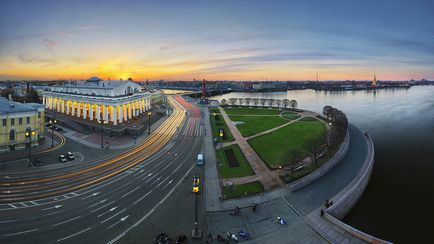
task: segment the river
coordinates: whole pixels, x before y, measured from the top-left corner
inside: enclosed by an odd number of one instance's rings
[[[321,112],[324,105],[331,105],[341,110],[347,115],[349,122],[368,132],[374,140],[375,152],[375,166],[369,183],[363,196],[343,221],[374,236],[398,243],[419,243],[424,242],[434,243],[434,86],[415,86],[408,89],[391,89],[360,91],[328,91],[296,90],[284,92],[237,92],[211,97],[217,100],[242,97],[260,98],[291,99],[297,100],[299,108]]]

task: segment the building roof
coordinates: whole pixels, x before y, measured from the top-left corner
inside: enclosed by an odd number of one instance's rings
[[[124,80],[126,81],[120,80],[92,80],[91,82],[89,78],[88,80],[84,81],[72,81],[67,83],[63,85],[60,86],[63,87],[68,87],[87,88],[108,89],[114,89],[122,85],[130,82],[136,84],[136,83],[130,81]]]
[[[0,97],[0,114],[17,113],[22,112],[26,112],[37,111],[37,109],[42,108],[43,110],[43,105],[35,103],[27,103],[27,104],[11,101],[3,97]]]

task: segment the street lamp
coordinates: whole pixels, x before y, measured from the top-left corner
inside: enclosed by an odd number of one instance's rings
[[[108,122],[106,121],[104,121],[104,122],[100,120],[98,120],[98,122],[101,126],[101,148],[104,148],[103,141],[103,137],[104,131],[103,124]]]
[[[282,166],[280,165],[278,166],[279,170],[279,177],[281,177],[281,172]]]
[[[35,131],[31,130],[27,130],[25,133],[26,138],[28,138],[29,148],[28,162],[29,161],[28,167],[32,167],[31,160],[31,150],[32,144],[31,146],[32,140],[32,136],[35,136]]]
[[[150,135],[151,131],[151,123],[150,123],[152,112],[149,112],[147,113],[148,117],[148,135]]]
[[[223,154],[222,145],[223,130],[223,129],[224,128],[220,128],[219,134],[220,138],[220,146],[221,144],[220,148],[221,152],[220,154],[221,154],[221,160],[220,158],[221,164],[223,160],[222,159],[223,159],[222,152]]]
[[[58,121],[53,118],[55,120],[49,120],[50,125],[51,123],[51,127],[52,133],[51,133],[52,135],[52,143],[51,147],[54,147],[54,133],[55,125],[57,122]],[[52,111],[54,112],[54,110]],[[52,114],[54,115],[54,113]]]

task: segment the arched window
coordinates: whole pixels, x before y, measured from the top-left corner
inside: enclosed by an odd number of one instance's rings
[[[15,133],[16,135],[15,130],[11,129],[13,130],[10,130],[10,141],[13,142],[15,141]]]

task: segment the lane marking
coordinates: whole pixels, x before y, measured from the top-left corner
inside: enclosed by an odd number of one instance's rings
[[[130,194],[139,188],[141,187],[139,186],[137,186],[137,187],[125,194],[120,197],[122,198]]]
[[[76,233],[60,239],[56,241],[59,242],[65,240],[74,236],[78,235],[91,229],[92,228],[88,228],[86,229],[85,229],[81,231]]]
[[[52,227],[53,227],[63,224],[70,222],[79,218],[81,218],[81,216],[77,216],[77,217],[71,219],[58,223],[52,225]]]
[[[161,189],[163,190],[173,182],[173,180],[171,180]]]
[[[115,208],[116,210],[118,206],[111,208],[110,210],[103,213],[97,216],[98,218],[106,214],[115,210]]]
[[[114,224],[107,228],[108,229],[110,229],[121,222],[125,221],[129,216],[130,215],[128,215],[123,217],[118,221],[114,223]]]
[[[101,221],[101,225],[102,224],[106,222],[120,214],[125,211],[127,210],[125,209],[123,209],[123,210],[110,217],[105,220]]]
[[[100,192],[96,192],[92,194],[83,198],[80,199],[83,200],[84,200],[91,197],[97,196]]]
[[[95,212],[115,202],[113,201],[109,203],[98,208],[91,211],[91,213]]]
[[[146,194],[139,199],[132,204],[136,204],[151,193],[154,191],[152,190]]]
[[[7,234],[3,235],[4,237],[17,235],[22,234],[23,234],[36,231],[39,229],[31,229],[33,230],[28,230],[20,232]]]
[[[17,220],[8,220],[4,221],[0,221],[0,223],[9,223],[19,221]]]
[[[63,210],[59,210],[61,211],[58,211],[47,214],[45,215],[48,216],[53,215],[57,213],[63,212]]]
[[[89,208],[91,208],[101,203],[103,203],[108,199],[104,199],[96,203],[89,206]]]
[[[42,211],[48,210],[51,209],[56,209],[61,207],[64,205],[57,205],[47,208],[42,209]]]

